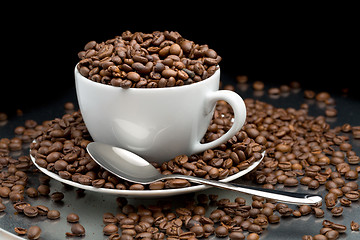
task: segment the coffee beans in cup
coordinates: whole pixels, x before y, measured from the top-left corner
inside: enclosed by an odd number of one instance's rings
[[[178,32],[172,31],[156,31],[149,33],[135,32],[125,31],[120,35],[103,42],[90,41],[84,46],[84,50],[77,53],[80,60],[77,66],[81,75],[93,81],[109,85],[125,88],[160,88],[187,85],[201,81],[211,76],[218,69],[218,65],[221,59],[217,52],[205,44],[197,44],[190,40],[183,38]]]

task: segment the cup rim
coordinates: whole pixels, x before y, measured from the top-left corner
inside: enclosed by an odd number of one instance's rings
[[[183,89],[192,88],[198,86],[204,85],[213,78],[215,78],[218,74],[220,77],[220,67],[221,66],[217,65],[218,69],[215,71],[213,75],[201,81],[186,85],[160,88],[131,88],[125,89],[121,87],[114,86],[93,81],[90,79],[81,75],[77,67],[78,63],[75,66],[75,76],[78,75],[79,77],[84,79],[90,82],[90,83],[105,89],[120,89],[128,91],[168,91],[171,89]],[[75,77],[76,82],[77,81],[77,77]]]

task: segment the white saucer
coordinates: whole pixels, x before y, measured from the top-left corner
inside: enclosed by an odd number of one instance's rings
[[[85,185],[69,180],[63,179],[57,174],[46,169],[41,167],[35,163],[35,158],[30,154],[31,159],[35,166],[42,172],[52,178],[58,181],[75,187],[100,193],[104,193],[127,197],[142,198],[146,198],[165,197],[195,192],[207,189],[211,187],[206,185],[198,185],[182,188],[173,189],[153,190],[122,190],[116,189],[98,188],[91,186]],[[241,177],[255,169],[262,160],[266,152],[264,151],[261,159],[255,162],[246,169],[219,181],[222,182],[229,182],[236,179]]]

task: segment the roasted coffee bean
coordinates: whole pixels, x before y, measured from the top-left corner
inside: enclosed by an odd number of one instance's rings
[[[42,232],[40,227],[36,226],[31,226],[27,231],[27,235],[28,239],[35,240],[40,238],[41,232]]]
[[[234,240],[244,240],[245,238],[245,236],[242,232],[238,231],[234,231],[229,234],[229,239]]]
[[[56,202],[60,201],[64,198],[64,194],[61,192],[55,192],[50,195],[50,196],[52,200]]]
[[[78,215],[74,213],[71,213],[67,215],[67,222],[72,223],[77,223],[79,221],[79,217]]]
[[[299,210],[301,214],[302,215],[304,216],[310,214],[312,210],[310,206],[308,205],[301,205],[299,208]]]
[[[334,207],[331,211],[332,215],[335,217],[341,216],[343,212],[343,208],[341,207]]]
[[[49,208],[43,205],[39,205],[35,207],[38,209],[38,214],[41,216],[47,216],[48,211],[49,213]]]
[[[352,221],[351,221],[350,225],[350,229],[353,231],[359,231],[359,226],[360,228],[359,223]]]
[[[325,235],[319,234],[317,234],[313,236],[313,240],[328,240],[328,239]]]
[[[8,198],[11,191],[12,190],[8,187],[0,187],[0,197],[7,198]]]
[[[339,232],[334,230],[329,230],[331,231],[327,231],[325,234],[325,236],[326,236],[328,240],[336,240],[339,236]]]
[[[313,236],[309,235],[304,235],[303,237],[302,235],[302,240],[313,240],[314,239]]]
[[[85,234],[85,229],[81,224],[77,223],[73,224],[72,223],[71,229],[71,233],[67,232],[66,235],[67,236],[71,237],[72,236],[77,236],[75,237],[84,236]]]
[[[40,195],[44,195],[45,196],[49,195],[50,191],[50,190],[49,186],[45,185],[41,184],[43,185],[40,185],[37,189],[37,190]]]
[[[118,231],[118,227],[114,224],[110,224],[106,225],[103,229],[104,236],[105,235],[110,235],[114,233],[117,233]]]
[[[195,234],[195,235],[197,238],[201,238],[204,235],[205,231],[203,226],[199,225],[195,225],[190,228],[190,232],[196,233]]]
[[[359,199],[359,195],[360,195],[359,191],[350,191],[346,193],[345,192],[345,196],[348,200],[353,201],[357,201]]]
[[[280,217],[277,215],[273,214],[269,216],[268,217],[269,224],[270,223],[272,224],[280,222]]]
[[[308,188],[311,189],[315,189],[319,188],[320,184],[319,181],[315,180],[311,180],[308,184]]]
[[[27,233],[27,229],[25,228],[19,227],[15,227],[14,230],[18,235],[25,235]]]
[[[29,197],[34,198],[38,196],[38,192],[36,188],[32,187],[28,187],[30,188],[26,189],[26,193]]]
[[[298,180],[295,178],[290,177],[286,179],[285,178],[284,185],[285,186],[290,187],[294,187],[298,185]]]
[[[259,240],[260,238],[260,236],[256,233],[250,233],[247,237],[246,239],[249,240]]]
[[[23,212],[26,216],[31,217],[36,217],[38,215],[38,211],[37,207],[30,206],[26,206],[23,210]]]
[[[315,207],[311,210],[313,211],[316,218],[320,218],[324,217],[324,211],[320,208]]]
[[[47,214],[47,218],[53,220],[60,218],[60,212],[57,210],[49,210]]]
[[[255,81],[252,86],[253,86],[253,89],[257,91],[260,91],[264,89],[264,83],[260,81]]]
[[[282,216],[286,217],[291,215],[293,213],[293,209],[292,209],[288,207],[284,207],[278,210],[278,211],[281,215]]]
[[[217,237],[221,237],[222,238],[228,236],[228,232],[229,233],[227,228],[223,226],[219,226],[215,228],[215,234]]]

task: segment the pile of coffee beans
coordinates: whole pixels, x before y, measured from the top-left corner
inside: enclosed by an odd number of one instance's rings
[[[132,239],[136,238],[169,239],[195,239],[213,236],[234,239],[258,239],[269,224],[279,223],[282,218],[296,218],[311,215],[317,218],[324,218],[326,210],[333,216],[331,220],[324,219],[319,234],[302,236],[304,240],[319,239],[336,239],[345,232],[359,231],[359,224],[353,221],[348,226],[338,223],[345,209],[359,202],[358,175],[360,171],[360,159],[348,140],[357,137],[360,127],[347,124],[331,128],[325,116],[310,116],[308,112],[309,106],[304,103],[299,109],[291,108],[277,108],[270,104],[252,99],[245,99],[247,110],[247,122],[233,138],[216,148],[192,156],[180,155],[161,165],[154,164],[163,174],[178,173],[213,179],[222,179],[248,167],[251,163],[259,159],[262,151],[266,149],[266,155],[256,170],[243,177],[267,188],[295,188],[301,184],[311,191],[320,188],[327,190],[322,204],[315,206],[292,206],[253,196],[251,204],[240,197],[233,200],[227,199],[217,199],[217,196],[199,194],[196,199],[191,198],[184,201],[185,205],[175,208],[169,203],[162,202],[152,206],[131,206],[125,198],[118,198],[117,203],[121,210],[118,214],[104,213],[102,220],[104,224],[103,233],[111,239]],[[0,138],[0,212],[7,212],[6,204],[2,203],[2,198],[9,199],[18,213],[29,218],[39,218],[43,216],[50,221],[61,218],[60,212],[43,205],[32,204],[32,199],[41,196],[48,196],[49,201],[63,201],[64,194],[50,189],[48,176],[39,175],[40,184],[36,186],[28,183],[28,176],[35,173],[29,156],[12,157],[11,152],[17,152],[30,143],[31,153],[36,159],[38,165],[58,174],[63,178],[96,187],[136,190],[151,190],[184,187],[191,186],[189,182],[178,179],[146,185],[134,184],[119,179],[99,167],[86,152],[86,145],[92,141],[80,114],[71,104],[67,104],[69,112],[61,117],[39,124],[33,120],[28,120],[14,129],[15,138]],[[214,116],[202,141],[209,142],[222,136],[231,126],[232,110],[224,101],[217,104]],[[65,218],[71,225],[71,231],[63,234],[67,236],[83,236],[86,230],[79,222],[79,217],[75,212]],[[36,226],[26,228],[19,226],[13,230],[20,235],[27,234],[29,239],[38,239],[42,230]],[[325,93],[313,94],[320,101],[330,100]],[[209,211],[210,206],[216,208]]]
[[[56,173],[62,178],[80,183],[86,185],[91,185],[95,187],[119,189],[140,190],[148,189],[153,190],[187,187],[191,185],[187,180],[177,179],[156,182],[149,185],[134,184],[120,179],[107,171],[98,166],[86,151],[86,146],[92,141],[84,123],[81,115],[78,111],[71,114],[66,114],[61,118],[55,119],[42,125],[42,132],[30,146],[31,150],[31,155],[35,157],[36,163],[40,166]],[[200,154],[190,156],[180,155],[161,165],[153,163],[156,168],[164,174],[168,174],[177,173],[187,175],[191,175],[208,179],[223,179],[240,171],[245,169],[253,163],[261,158],[261,154],[265,148],[262,142],[258,138],[258,142],[247,135],[246,131],[241,131],[227,142],[215,149],[210,149]],[[215,114],[208,131],[203,140],[205,142],[211,141],[219,137],[227,131],[231,126],[231,108],[225,102],[221,102],[216,107]]]
[[[205,44],[201,45],[195,43],[182,37],[178,32],[170,31],[148,33],[124,31],[121,35],[103,42],[90,41],[84,46],[84,50],[78,53],[80,60],[77,67],[81,75],[96,82],[124,88],[160,88],[187,85],[201,81],[211,76],[218,68],[221,57],[212,49]]]

